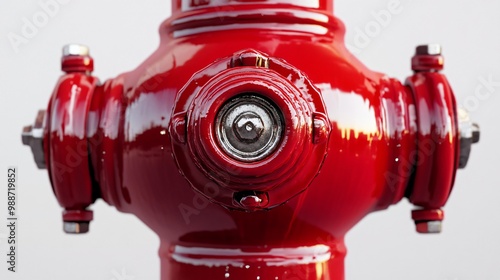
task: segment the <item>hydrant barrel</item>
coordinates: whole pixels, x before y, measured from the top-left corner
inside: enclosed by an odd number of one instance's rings
[[[333,14],[333,0],[174,0],[172,16],[160,27],[161,43],[157,51],[136,69],[102,83],[92,75],[93,62],[86,47],[73,44],[64,49],[62,68],[64,72],[57,85],[45,114],[40,114],[34,126],[23,129],[23,142],[32,148],[38,166],[47,168],[56,197],[63,210],[64,230],[69,233],[86,233],[94,216],[90,207],[99,198],[122,212],[134,214],[160,236],[161,280],[180,279],[242,280],[269,279],[344,280],[345,234],[369,213],[387,208],[405,197],[416,206],[411,216],[419,233],[438,233],[445,216],[442,208],[448,200],[458,167],[465,167],[473,143],[479,141],[479,127],[470,121],[467,114],[459,114],[451,87],[443,73],[444,61],[439,45],[419,46],[411,62],[413,73],[404,84],[381,73],[370,71],[349,53],[344,44],[344,26]]]

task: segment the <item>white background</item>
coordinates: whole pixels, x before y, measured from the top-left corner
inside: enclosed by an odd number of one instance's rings
[[[500,119],[500,86],[494,86],[487,91],[480,79],[500,81],[500,1],[401,0],[401,12],[392,15],[390,22],[372,31],[368,44],[361,45],[355,41],[357,31],[373,25],[374,13],[387,8],[389,0],[337,0],[336,13],[347,25],[347,41],[360,59],[370,68],[401,79],[411,74],[409,62],[417,43],[436,42],[443,44],[446,61],[446,72],[460,104],[468,104],[473,120],[481,124],[482,136],[481,143],[474,146],[468,168],[459,171],[452,196],[446,208],[444,231],[441,235],[424,236],[416,234],[410,216],[411,206],[405,201],[385,211],[369,215],[348,234],[347,280],[477,280],[500,280],[500,173],[498,161],[500,157],[500,131],[498,123]],[[91,224],[91,233],[83,236],[69,236],[62,233],[61,212],[51,189],[46,171],[37,170],[28,147],[21,146],[20,133],[22,127],[33,122],[37,110],[45,107],[59,75],[61,48],[65,43],[80,42],[89,45],[96,62],[95,75],[104,80],[134,68],[156,49],[159,42],[158,26],[170,13],[170,1],[162,0],[137,1],[97,0],[80,1],[70,0],[16,52],[7,37],[12,33],[21,34],[24,16],[30,20],[41,10],[38,0],[23,1],[1,0],[0,8],[0,175],[5,176],[7,166],[17,166],[19,170],[19,273],[7,273],[5,259],[7,229],[4,225],[6,213],[6,179],[0,179],[0,279],[51,280],[140,280],[159,279],[158,238],[134,216],[122,214],[100,201],[94,207],[96,220]]]

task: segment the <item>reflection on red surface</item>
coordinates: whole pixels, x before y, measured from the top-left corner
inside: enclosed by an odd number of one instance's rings
[[[179,1],[173,1],[174,16],[161,25],[162,43],[157,51],[135,70],[101,84],[85,73],[68,74],[62,77],[50,104],[46,145],[52,184],[61,205],[67,210],[85,210],[98,196],[122,212],[134,213],[161,237],[162,279],[344,279],[344,235],[369,212],[388,208],[406,196],[416,205],[433,211],[444,206],[451,189],[457,164],[457,136],[455,102],[445,77],[436,72],[419,72],[408,79],[405,86],[398,81],[367,69],[345,49],[343,40],[344,30],[342,23],[331,15],[333,1]],[[254,162],[242,162],[227,154],[216,139],[216,119],[220,108],[236,96],[249,93],[258,95],[272,103],[283,115],[283,136],[277,149],[264,159]],[[58,162],[66,160],[66,147],[81,147],[84,151],[81,161],[68,173],[58,168]]]

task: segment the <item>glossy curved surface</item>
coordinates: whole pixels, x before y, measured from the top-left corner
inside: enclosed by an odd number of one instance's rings
[[[458,164],[459,142],[457,115],[455,98],[446,78],[441,74],[433,72],[421,72],[407,79],[407,85],[411,88],[417,102],[416,106],[418,117],[419,132],[417,137],[419,145],[414,158],[415,172],[415,179],[409,199],[415,205],[431,209],[438,209],[444,206],[451,192]]]
[[[394,181],[387,174],[397,174],[405,162],[410,162],[409,155],[415,148],[416,129],[414,103],[410,93],[399,82],[367,70],[344,49],[341,29],[330,29],[323,35],[298,31],[266,30],[263,23],[261,29],[251,29],[216,31],[175,38],[173,29],[156,53],[134,72],[123,75],[123,95],[120,118],[111,122],[120,124],[124,138],[118,137],[121,147],[113,164],[121,173],[110,170],[102,173],[101,178],[117,177],[118,186],[100,183],[103,190],[115,189],[118,210],[134,213],[159,234],[162,241],[162,279],[188,279],[202,275],[209,275],[214,279],[225,279],[226,267],[214,267],[207,262],[187,263],[173,259],[168,250],[174,246],[202,248],[225,248],[229,250],[265,250],[324,245],[329,247],[336,257],[327,261],[318,260],[311,264],[270,267],[261,262],[255,266],[252,258],[241,257],[240,261],[255,269],[249,274],[235,262],[227,268],[239,279],[253,279],[257,276],[283,276],[286,270],[300,271],[300,279],[343,279],[343,236],[354,224],[371,211],[385,208],[401,199],[410,180],[409,175]],[[220,193],[222,189],[205,174],[198,174],[199,167],[189,154],[172,156],[172,147],[185,145],[193,135],[184,131],[183,126],[193,120],[178,117],[178,113],[188,112],[191,101],[196,100],[194,90],[181,101],[178,93],[186,86],[194,73],[206,69],[200,79],[208,80],[228,67],[224,62],[218,67],[207,67],[215,61],[249,48],[283,59],[305,74],[320,93],[320,99],[325,105],[324,118],[332,130],[327,141],[328,153],[320,172],[305,191],[268,211],[243,212],[231,210],[214,203],[207,196]],[[240,170],[231,165],[226,165],[227,177],[218,179],[233,180]],[[302,170],[286,175],[299,176],[318,161],[305,164]],[[116,100],[109,91],[104,91],[103,100]],[[95,149],[114,153],[102,146]],[[221,257],[223,262],[232,262],[231,258]],[[315,55],[297,56],[298,52]],[[188,169],[179,163],[192,165]],[[193,191],[193,187],[206,193]],[[190,182],[184,178],[192,176]],[[287,156],[297,156],[293,152]]]
[[[46,136],[46,150],[56,154],[65,147],[85,142],[88,147],[88,170],[82,169],[67,179],[66,189],[51,177],[58,198],[66,208],[86,208],[98,195],[121,211],[135,214],[158,234],[161,240],[162,279],[295,279],[344,280],[345,234],[368,213],[389,207],[409,194],[412,202],[423,207],[442,207],[451,189],[456,163],[455,106],[451,91],[443,76],[431,73],[417,74],[410,78],[408,87],[393,79],[367,69],[345,49],[343,38],[344,28],[341,22],[329,13],[333,1],[319,1],[316,7],[290,5],[290,1],[225,1],[226,5],[214,7],[210,1],[194,1],[199,7],[181,10],[189,1],[176,0],[174,4],[174,16],[163,23],[160,30],[161,44],[158,50],[135,70],[98,86],[89,77],[70,75],[63,80],[50,104],[52,129]],[[218,113],[225,102],[243,92],[256,92],[272,101],[283,115],[284,125],[283,136],[278,148],[264,159],[250,163],[242,163],[228,156],[218,143],[215,131]],[[422,148],[419,143],[431,136],[439,137],[439,156],[426,159],[430,163],[418,167],[414,158]],[[427,167],[442,164],[441,172],[433,173]],[[70,105],[71,96],[78,97],[77,107]],[[53,160],[48,168],[52,174],[57,166]],[[67,95],[76,84],[79,94]],[[71,121],[70,115],[78,116],[78,123]],[[64,130],[71,123],[76,130]]]
[[[61,206],[68,210],[85,210],[94,200],[91,174],[88,153],[87,133],[86,129],[88,109],[97,80],[84,74],[77,73],[66,75],[61,78],[51,101],[49,122],[47,127],[48,133],[48,161],[51,165],[50,172],[51,180],[55,194]]]
[[[239,203],[241,197],[239,192],[251,194],[255,191],[263,193],[263,201],[258,205],[254,205],[250,208],[267,209],[278,206],[306,188],[319,171],[326,154],[327,143],[313,144],[313,113],[325,113],[325,108],[319,93],[305,76],[291,66],[274,58],[266,58],[268,68],[249,66],[231,67],[234,63],[233,57],[240,57],[242,53],[250,53],[254,51],[243,51],[218,61],[194,75],[178,95],[173,113],[177,116],[185,111],[187,143],[173,141],[174,156],[181,171],[193,187],[201,194],[211,200],[229,208],[251,210]],[[267,157],[255,162],[247,162],[235,159],[218,144],[216,128],[217,116],[228,101],[247,93],[257,94],[273,103],[284,117],[283,129],[284,135],[277,149]],[[172,126],[177,122],[172,122],[170,131],[175,130]]]

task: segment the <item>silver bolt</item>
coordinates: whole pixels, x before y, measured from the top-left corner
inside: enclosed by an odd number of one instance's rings
[[[480,128],[478,124],[474,123],[472,125],[472,143],[478,143],[480,140]]]
[[[64,222],[63,228],[65,233],[72,234],[81,234],[89,232],[89,223],[87,222]]]
[[[469,114],[466,110],[462,108],[458,108],[457,113],[457,115],[459,123],[459,127],[460,138],[472,138],[473,136],[473,129]]]
[[[426,44],[428,45],[423,45],[417,46],[416,50],[416,54],[419,55],[441,55],[442,53],[442,49],[441,45],[437,44]]]
[[[25,145],[30,146],[36,164],[39,169],[45,169],[46,167],[44,151],[43,142],[44,122],[45,114],[45,110],[40,110],[37,115],[34,125],[30,126],[23,127],[22,138],[22,143]]]
[[[459,107],[457,114],[458,118],[458,126],[460,138],[460,149],[459,168],[465,168],[469,159],[471,150],[472,144],[479,142],[480,134],[480,130],[479,126],[471,121],[469,115],[467,111]]]
[[[260,117],[256,114],[252,112],[248,112],[239,116],[235,121],[233,127],[235,131],[238,138],[243,141],[253,142],[257,141],[262,134],[265,129],[264,124]]]
[[[428,234],[437,233],[441,233],[442,231],[442,221],[426,221],[424,222],[418,222],[417,225],[417,229],[419,233],[425,233],[423,234],[430,233]]]
[[[88,56],[89,54],[89,47],[85,46],[86,45],[74,44],[69,44],[63,47],[63,55],[64,57],[69,56]]]
[[[32,132],[33,130],[33,126],[29,125],[31,126],[26,126],[23,128],[22,135],[22,141],[23,145],[30,146],[31,142],[32,142],[33,136]]]

